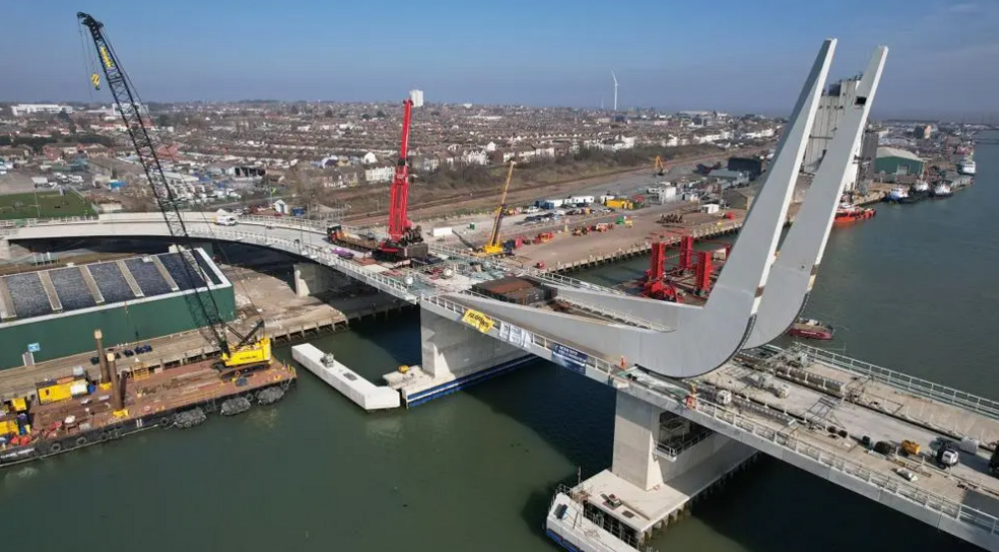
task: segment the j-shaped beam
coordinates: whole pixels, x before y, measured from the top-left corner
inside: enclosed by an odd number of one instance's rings
[[[812,67],[778,147],[774,162],[763,186],[748,213],[739,238],[704,307],[695,307],[641,298],[619,296],[577,289],[557,288],[560,295],[607,311],[625,313],[669,327],[671,331],[660,332],[510,304],[463,294],[456,298],[472,307],[515,324],[536,330],[568,345],[579,346],[590,352],[615,360],[624,357],[628,362],[670,377],[693,377],[712,371],[726,362],[742,347],[750,334],[765,287],[803,156],[836,45],[835,38],[824,42]]]
[[[771,269],[766,290],[760,303],[755,324],[745,347],[750,348],[761,346],[779,337],[792,325],[803,309],[813,286],[835,216],[837,206],[847,180],[854,154],[861,142],[871,106],[876,93],[888,51],[887,47],[882,46],[877,48],[856,89],[856,99],[852,106],[847,106],[829,147],[817,171],[796,219],[781,246],[779,254]]]

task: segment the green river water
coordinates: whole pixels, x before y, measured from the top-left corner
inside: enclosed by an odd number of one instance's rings
[[[0,548],[11,550],[272,551],[556,551],[540,530],[554,484],[575,481],[577,466],[586,477],[610,464],[614,401],[611,389],[550,364],[537,362],[516,372],[408,411],[367,414],[304,371],[297,389],[278,405],[231,419],[215,419],[191,431],[151,431],[123,441],[0,472]],[[834,230],[807,314],[838,326],[837,339],[831,346],[868,361],[994,398],[999,398],[999,337],[999,227],[993,214],[999,203],[999,145],[980,145],[976,154],[979,171],[976,186],[949,199],[902,206],[880,206],[877,218]],[[695,508],[692,516],[659,537],[654,544],[659,551],[777,552],[863,550],[974,550],[969,545],[774,459],[763,458]],[[377,377],[403,363],[419,363],[419,326],[416,312],[315,341],[364,376]],[[646,268],[645,258],[591,271],[582,277],[610,284],[636,276]]]

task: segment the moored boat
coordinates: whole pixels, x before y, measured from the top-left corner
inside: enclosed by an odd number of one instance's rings
[[[976,164],[973,159],[969,156],[964,159],[959,163],[957,165],[957,170],[959,174],[966,175],[976,175]]]
[[[876,215],[876,210],[872,208],[867,208],[861,207],[847,203],[841,203],[835,214],[834,223],[838,224],[842,224],[854,222],[860,220],[872,218]]]
[[[932,198],[945,198],[950,197],[953,193],[952,188],[946,183],[941,182],[935,186],[932,191]]]
[[[823,340],[831,340],[835,332],[833,327],[813,319],[799,318],[792,325],[787,332],[790,336],[810,339]]]
[[[899,185],[893,187],[885,198],[886,201],[899,203],[905,200],[909,197],[909,193],[907,188],[903,186]]]

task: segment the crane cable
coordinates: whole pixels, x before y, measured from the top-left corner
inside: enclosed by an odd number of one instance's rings
[[[85,75],[90,81],[92,86],[88,88],[88,95],[92,103],[94,99],[94,88],[99,89],[100,78],[98,73],[93,54],[88,49],[82,25],[78,25],[78,35],[80,39],[81,50],[84,60],[84,67]]]
[[[141,108],[144,104],[141,99],[128,74],[125,70],[116,51],[105,27],[102,30],[105,44],[110,51],[114,59],[119,61],[119,70],[128,87],[131,91],[137,105],[136,107],[137,111],[136,116],[142,118]],[[229,259],[228,255],[221,246],[221,241],[217,236],[205,212],[201,212],[202,218],[208,230],[210,237],[209,242],[213,243],[221,254],[226,264],[233,266]],[[257,306],[244,281],[244,277],[241,275],[236,278],[236,283],[249,302],[253,310],[261,321],[263,320],[260,310]],[[206,287],[211,283],[210,278],[206,279],[206,275],[200,265],[192,266],[190,262],[183,262],[182,266],[193,269],[201,278]],[[185,232],[186,234],[185,238],[192,239],[189,232]],[[154,190],[154,198],[159,204],[159,200]],[[225,325],[220,318],[217,323]],[[88,58],[91,64],[94,62],[93,58]],[[215,312],[217,316],[221,317],[221,312]],[[186,269],[185,271],[190,277],[190,272]],[[197,285],[192,277],[192,284]],[[143,162],[140,156],[139,163]],[[119,107],[124,110],[124,105]],[[152,155],[155,155],[155,147]],[[164,199],[169,201],[169,197]],[[82,34],[82,25],[80,28]],[[112,226],[114,225],[112,218]]]

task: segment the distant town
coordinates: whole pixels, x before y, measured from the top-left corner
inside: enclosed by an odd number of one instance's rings
[[[675,160],[717,158],[728,161],[707,163],[680,177],[686,189],[713,191],[748,188],[742,195],[752,195],[752,184],[766,169],[766,159],[783,127],[783,119],[705,111],[666,113],[650,110],[607,111],[564,108],[423,103],[423,91],[410,92],[416,102],[409,157],[416,201],[445,201],[463,192],[497,195],[505,163],[517,161],[519,178],[513,189],[652,168],[656,156],[668,165]],[[276,199],[310,216],[344,212],[371,215],[387,210],[387,203],[370,192],[391,182],[400,140],[402,104],[247,101],[230,103],[147,104],[141,108],[173,194],[192,208],[272,208]],[[61,104],[9,104],[0,106],[0,193],[27,193],[49,188],[71,190],[98,212],[154,210],[155,203],[119,112],[115,106],[69,103]],[[886,121],[870,127],[858,156],[857,174],[846,190],[865,189],[870,182],[911,183],[930,166],[957,173],[959,163],[971,155],[971,137],[983,126],[941,122],[925,124]],[[801,170],[806,176],[816,169],[835,128],[836,105],[850,99],[850,79],[829,87]],[[29,215],[9,206],[0,216],[9,219]]]

